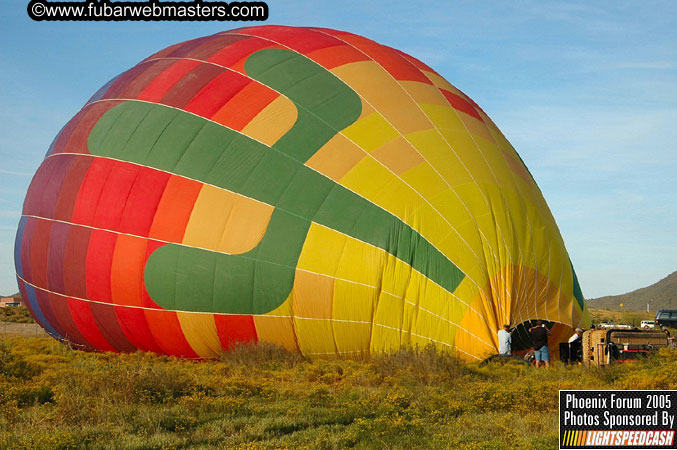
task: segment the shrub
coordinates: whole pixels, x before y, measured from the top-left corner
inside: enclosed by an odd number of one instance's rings
[[[27,307],[23,306],[18,306],[14,307],[8,307],[0,308],[0,321],[18,323],[35,323],[34,319],[30,313]]]
[[[157,365],[155,366],[144,366],[134,373],[132,373],[133,386],[132,390],[133,396],[130,400],[135,401],[153,403],[165,403],[185,395],[190,395],[194,390],[194,385],[193,381],[189,375],[179,368],[171,365]]]
[[[0,375],[4,375],[5,377],[16,378],[24,380],[29,379],[39,371],[32,365],[23,357],[16,352],[12,347],[13,342],[7,342],[3,339],[0,339]]]
[[[373,362],[379,374],[384,377],[393,376],[407,376],[423,384],[432,384],[437,383],[443,379],[455,379],[470,373],[466,364],[459,360],[455,355],[431,345],[428,345],[422,348],[418,347],[406,347],[392,353],[378,355],[373,358]]]
[[[273,344],[263,342],[259,343],[236,343],[227,351],[221,354],[218,359],[228,366],[248,369],[279,370],[289,369],[307,361],[303,356],[298,353],[294,353]]]

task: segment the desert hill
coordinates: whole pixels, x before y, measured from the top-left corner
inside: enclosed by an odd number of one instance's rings
[[[588,300],[588,307],[596,309],[609,309],[616,310],[620,309],[620,303],[624,304],[623,310],[646,311],[647,303],[650,303],[650,309],[653,313],[659,309],[677,309],[677,271],[652,285],[624,294],[612,296],[607,296]]]

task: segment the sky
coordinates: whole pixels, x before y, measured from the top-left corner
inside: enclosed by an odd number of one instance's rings
[[[538,184],[558,224],[586,298],[624,293],[656,282],[677,269],[677,26],[677,1],[479,1],[316,1],[272,0],[267,24],[329,27],[359,34],[419,58],[472,98],[491,117],[520,154]],[[8,295],[17,291],[13,258],[14,239],[27,187],[55,135],[101,85],[151,54],[174,43],[260,22],[35,22],[26,15],[27,0],[1,0],[0,5],[0,269],[0,294]]]

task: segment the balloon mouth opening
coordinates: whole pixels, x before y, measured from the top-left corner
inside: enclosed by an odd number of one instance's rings
[[[529,329],[537,325],[539,319],[531,319],[520,323],[511,328],[512,344],[512,349],[513,353],[524,354],[533,349],[533,343]],[[552,330],[556,323],[555,321],[541,320],[542,324],[546,326],[547,329]],[[553,340],[549,338],[549,346],[551,345]]]

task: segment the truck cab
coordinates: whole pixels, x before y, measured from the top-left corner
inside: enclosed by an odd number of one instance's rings
[[[677,328],[677,310],[659,309],[656,314],[655,319],[656,325],[663,327],[663,326],[673,328]]]

